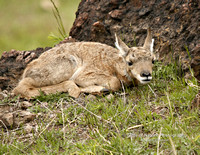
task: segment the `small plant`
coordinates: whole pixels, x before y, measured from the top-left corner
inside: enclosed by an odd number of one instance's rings
[[[58,42],[64,40],[67,36],[63,23],[62,19],[60,15],[60,13],[56,5],[53,0],[50,0],[54,8],[52,11],[53,11],[53,13],[58,25],[58,31],[60,35],[61,36],[57,36],[52,33],[48,36],[49,39],[55,41],[53,42]]]

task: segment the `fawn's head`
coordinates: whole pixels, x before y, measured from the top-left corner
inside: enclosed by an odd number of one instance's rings
[[[145,84],[151,81],[152,79],[152,69],[155,56],[153,53],[153,49],[154,39],[152,39],[151,31],[150,28],[147,31],[147,36],[144,43],[143,47],[133,47],[129,48],[122,40],[115,35],[116,39],[115,45],[119,50],[121,55],[123,56],[126,63],[126,71],[128,75],[131,79],[136,79],[140,83]]]

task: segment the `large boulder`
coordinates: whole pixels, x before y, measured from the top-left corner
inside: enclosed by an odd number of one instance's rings
[[[40,54],[49,49],[50,48],[44,48],[46,49],[40,48],[35,49],[37,50],[25,51],[12,50],[8,52],[5,51],[2,55],[0,59],[0,89],[2,90],[6,89],[9,90],[13,88],[18,82],[27,64],[34,59],[38,58]]]

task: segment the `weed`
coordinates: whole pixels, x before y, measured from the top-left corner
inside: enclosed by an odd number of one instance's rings
[[[59,11],[56,5],[53,0],[50,0],[54,8],[52,11],[53,11],[53,13],[58,25],[58,31],[60,35],[60,37],[57,36],[52,33],[48,36],[48,39],[52,40],[56,43],[61,41],[65,39],[67,35],[66,31],[65,30],[61,16]]]

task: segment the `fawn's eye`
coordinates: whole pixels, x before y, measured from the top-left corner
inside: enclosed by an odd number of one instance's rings
[[[126,63],[129,65],[127,66],[132,66],[134,64],[130,61]]]

